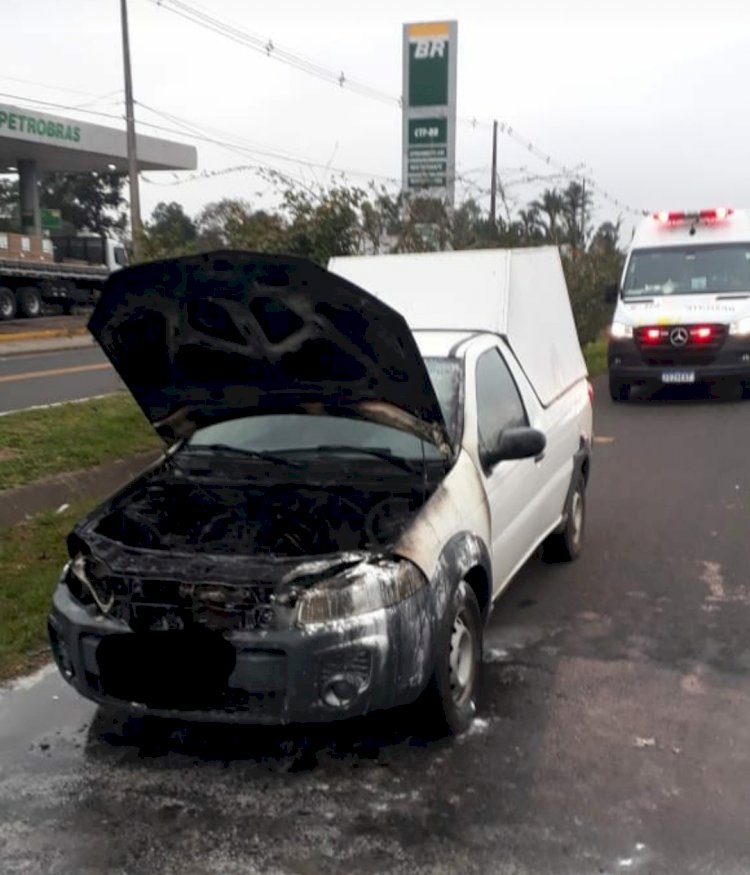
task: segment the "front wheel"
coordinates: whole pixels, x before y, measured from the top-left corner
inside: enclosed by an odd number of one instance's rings
[[[434,673],[425,697],[431,723],[444,733],[458,735],[466,731],[471,725],[476,714],[475,696],[482,655],[482,618],[475,593],[465,581],[461,581],[452,598],[449,608],[448,619],[438,651]]]
[[[556,533],[549,536],[544,545],[544,558],[549,561],[556,562],[568,562],[576,560],[582,552],[586,514],[585,477],[579,473],[570,498],[566,518],[565,527],[562,532]]]

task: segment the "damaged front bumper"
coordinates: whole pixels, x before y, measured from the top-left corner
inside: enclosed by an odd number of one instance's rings
[[[270,724],[318,722],[352,717],[414,701],[424,689],[432,673],[434,658],[432,594],[428,585],[393,606],[373,610],[351,618],[275,630],[211,630],[207,628],[134,631],[120,619],[92,613],[73,598],[63,580],[56,586],[48,626],[51,647],[61,673],[79,693],[98,703],[127,709],[131,712],[186,720]]]

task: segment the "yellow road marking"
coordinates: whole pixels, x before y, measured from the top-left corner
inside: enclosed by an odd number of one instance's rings
[[[594,443],[599,444],[610,444],[615,441],[615,437],[605,436],[594,436]]]
[[[0,376],[0,383],[47,377],[51,377],[77,373],[94,371],[108,369],[112,368],[109,363],[98,363],[96,364],[84,365],[30,372],[18,374]]]
[[[71,328],[45,329],[22,331],[11,333],[0,333],[0,343],[4,344],[13,342],[67,337],[82,336],[87,334],[88,330],[84,327]]]

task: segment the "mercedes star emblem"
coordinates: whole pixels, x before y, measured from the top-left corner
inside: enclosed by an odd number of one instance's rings
[[[687,329],[683,327],[676,327],[671,330],[669,336],[671,344],[676,347],[682,347],[686,345],[689,339],[689,333]]]

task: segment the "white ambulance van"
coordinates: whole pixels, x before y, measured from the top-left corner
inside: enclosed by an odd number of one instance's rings
[[[608,347],[609,391],[614,401],[627,401],[635,385],[655,389],[666,384],[734,384],[746,392],[750,384],[750,214],[744,210],[716,208],[692,212],[658,212],[643,220],[634,234],[619,288],[608,289],[609,299],[616,302]]]

